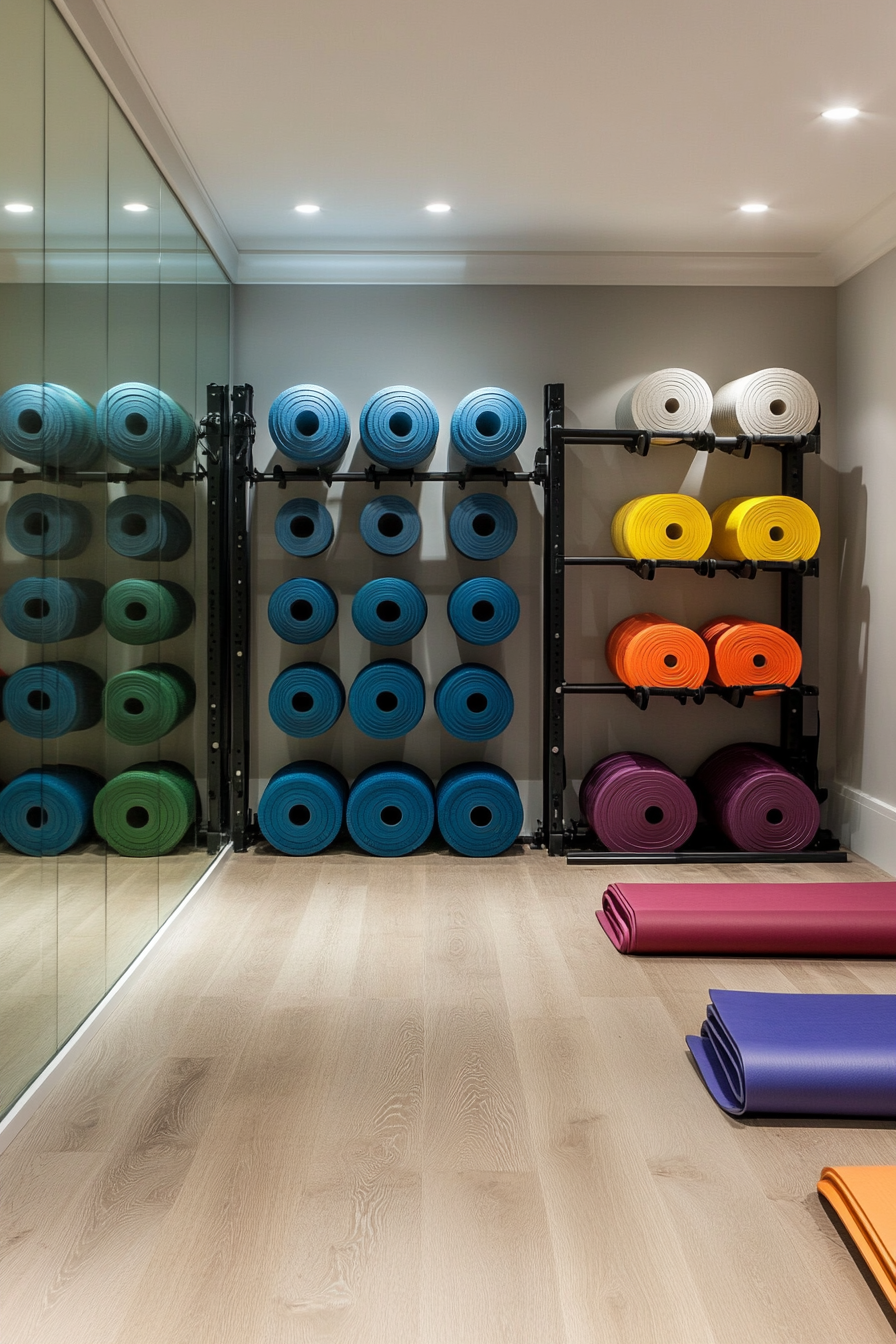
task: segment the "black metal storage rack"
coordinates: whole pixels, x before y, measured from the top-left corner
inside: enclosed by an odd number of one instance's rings
[[[593,835],[583,822],[567,822],[562,811],[566,778],[564,746],[566,696],[573,694],[624,695],[644,711],[653,696],[675,697],[684,705],[689,699],[701,705],[709,695],[722,696],[739,709],[756,690],[780,689],[780,753],[783,763],[812,788],[821,802],[827,794],[818,788],[817,759],[818,736],[804,730],[804,706],[817,703],[818,688],[799,682],[794,686],[718,687],[710,683],[695,689],[632,687],[619,683],[569,683],[565,676],[565,583],[567,567],[580,566],[627,568],[648,582],[654,579],[657,568],[688,569],[711,580],[720,570],[751,581],[763,569],[781,574],[781,627],[802,645],[803,579],[818,576],[818,559],[791,562],[702,560],[682,561],[567,555],[565,548],[565,454],[568,446],[614,445],[641,457],[648,456],[652,435],[644,431],[571,429],[564,425],[564,384],[547,384],[544,391],[545,439],[538,463],[546,473],[545,542],[544,546],[543,823],[538,838],[551,854],[567,854],[569,863],[742,862],[846,861],[847,856],[829,832],[820,832],[811,848],[798,854],[774,852],[746,853],[735,850],[714,834],[708,847],[699,848],[699,839],[678,851],[655,854],[617,854],[595,847]],[[756,445],[766,445],[781,453],[781,493],[802,499],[805,454],[820,452],[820,425],[811,435],[719,438],[710,432],[680,436],[695,451],[721,451],[747,459]]]

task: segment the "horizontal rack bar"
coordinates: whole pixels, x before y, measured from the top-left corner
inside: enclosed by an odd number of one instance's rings
[[[567,863],[574,866],[666,863],[689,864],[780,863],[806,862],[811,863],[848,863],[848,852],[842,849],[800,851],[796,852],[696,851],[679,850],[654,853],[617,853],[606,851],[575,851],[567,854]]]
[[[454,482],[463,490],[468,483],[485,482],[496,482],[507,486],[511,483],[544,483],[545,474],[541,466],[530,472],[518,472],[496,468],[470,467],[463,470],[438,472],[409,469],[380,469],[373,465],[361,471],[329,471],[325,468],[303,467],[284,469],[277,464],[270,472],[253,471],[249,484],[275,483],[284,490],[288,482],[322,482],[328,485],[337,482],[373,484],[378,490],[382,483],[404,483],[412,485],[422,482]]]
[[[630,686],[620,682],[602,683],[563,683],[555,689],[555,694],[562,695],[576,694],[625,695],[640,709],[645,710],[651,698],[656,696],[677,699],[683,704],[690,700],[699,705],[704,703],[706,695],[720,696],[737,708],[741,708],[747,699],[762,691],[773,691],[781,693],[795,691],[806,697],[818,697],[818,687],[801,684],[791,686],[781,683],[772,683],[747,686],[738,685],[723,687],[708,682],[698,688]]]
[[[819,563],[817,558],[791,561],[725,560],[704,557],[698,560],[640,559],[619,556],[581,557],[563,557],[562,565],[567,566],[595,566],[625,568],[646,580],[652,580],[657,569],[689,569],[703,577],[713,578],[718,571],[730,573],[735,578],[755,579],[759,572],[793,573],[806,577],[819,577]]]
[[[820,453],[820,436],[817,429],[809,435],[776,436],[772,435],[756,436],[743,435],[733,436],[717,436],[711,431],[676,435],[659,431],[580,429],[553,426],[550,431],[552,444],[558,446],[593,445],[620,446],[630,453],[646,457],[654,440],[666,444],[671,439],[699,451],[711,452],[718,450],[731,455],[737,454],[747,460],[754,446],[768,446],[779,450],[796,449],[804,453]]]
[[[69,485],[78,488],[85,483],[131,483],[160,482],[174,485],[181,489],[186,483],[204,479],[207,473],[201,464],[196,472],[177,472],[172,468],[161,468],[154,471],[135,469],[127,471],[68,471],[62,468],[47,467],[31,472],[18,468],[11,472],[0,472],[0,481],[21,485],[39,481],[55,484]]]

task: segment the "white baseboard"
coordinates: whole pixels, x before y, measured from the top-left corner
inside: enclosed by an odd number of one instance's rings
[[[884,801],[840,781],[835,781],[828,802],[829,824],[846,848],[875,864],[891,874],[896,874],[896,807]]]
[[[4,1150],[51,1091],[63,1078],[82,1055],[85,1047],[102,1024],[127,988],[134,984],[167,939],[180,916],[233,849],[229,843],[221,851],[197,882],[84,1021],[63,1045],[0,1121],[0,1153]]]

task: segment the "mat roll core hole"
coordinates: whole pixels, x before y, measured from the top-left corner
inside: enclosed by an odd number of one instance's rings
[[[129,621],[138,622],[146,619],[147,614],[147,610],[144,604],[137,602],[131,602],[126,605],[125,610],[125,616]]]
[[[413,423],[410,415],[402,411],[397,411],[389,418],[389,428],[394,435],[401,438],[406,437],[410,434],[413,427]]]
[[[393,692],[385,690],[379,693],[376,697],[376,704],[378,709],[383,712],[392,712],[398,707],[398,698]]]
[[[485,537],[492,536],[496,529],[496,519],[490,514],[482,512],[475,515],[472,521],[472,529],[478,536]]]
[[[381,515],[377,522],[377,529],[385,537],[395,537],[400,535],[404,527],[403,521],[398,514],[391,512],[386,512]]]
[[[671,397],[665,400],[664,407],[668,413],[673,414],[677,412],[680,408],[680,404],[679,400],[673,397]]]
[[[128,714],[135,715],[143,714],[145,708],[144,703],[136,697],[132,697],[125,700],[123,704],[123,708]]]
[[[765,667],[767,660],[765,655],[756,653],[753,657],[752,661],[754,666],[758,668]]]
[[[298,433],[306,437],[310,437],[318,432],[320,425],[319,417],[313,410],[307,409],[300,412],[297,416],[295,422],[295,427]]]
[[[28,693],[27,698],[27,702],[30,708],[43,712],[48,710],[51,704],[50,697],[46,692],[35,689]]]
[[[314,706],[314,699],[312,695],[306,691],[299,691],[292,698],[292,706],[295,711],[301,713],[308,713]]]
[[[40,598],[30,598],[23,605],[23,609],[24,615],[30,619],[42,619],[49,615],[50,611],[49,603],[45,600]]]
[[[305,515],[299,515],[292,518],[289,525],[290,531],[292,535],[298,538],[305,539],[311,537],[314,531],[314,523],[312,519]]]
[[[485,437],[493,437],[499,433],[501,428],[501,420],[498,414],[493,411],[486,410],[480,413],[475,422],[477,431]]]
[[[146,808],[140,805],[135,805],[128,809],[125,818],[127,826],[133,829],[143,829],[149,822],[150,818],[149,813]]]
[[[147,433],[148,425],[147,417],[138,412],[132,412],[127,415],[125,419],[125,427],[128,433],[135,436],[141,436]]]
[[[782,811],[777,808],[771,808],[766,814],[766,820],[769,824],[776,825],[780,824],[784,818]]]
[[[23,524],[23,529],[27,535],[34,536],[43,536],[49,531],[49,520],[46,514],[36,511],[26,515]]]
[[[297,804],[290,808],[288,815],[290,822],[296,826],[302,826],[307,825],[311,818],[311,813],[309,808],[303,804]]]
[[[401,608],[396,602],[387,599],[379,603],[376,608],[376,615],[382,622],[391,623],[397,621],[401,615]]]
[[[145,533],[147,529],[147,523],[145,517],[139,514],[126,514],[122,519],[120,523],[121,530],[125,535],[134,537],[139,536]]]
[[[27,809],[25,819],[28,826],[34,829],[38,829],[47,823],[49,819],[47,810],[39,806],[35,805]]]
[[[400,808],[394,805],[389,805],[382,809],[380,816],[381,821],[386,825],[391,826],[397,826],[402,820],[403,814]]]
[[[43,423],[41,415],[35,410],[29,409],[21,412],[18,418],[18,427],[23,433],[36,434],[41,431]]]
[[[491,823],[493,814],[491,809],[484,805],[478,805],[471,810],[469,817],[472,824],[478,827],[486,827]]]
[[[466,703],[468,709],[472,713],[482,713],[488,706],[488,699],[482,692],[474,692],[467,698]]]
[[[786,413],[787,409],[787,404],[781,399],[773,399],[769,405],[769,410],[772,415],[776,416],[780,416]]]
[[[313,608],[310,602],[305,599],[298,599],[290,605],[290,614],[295,621],[307,621],[313,615]]]
[[[678,661],[677,657],[671,653],[666,655],[665,655],[663,660],[666,667],[672,668],[676,666]]]
[[[665,815],[663,809],[655,804],[646,809],[644,815],[647,822],[652,825],[656,825],[663,821]]]
[[[779,526],[775,526],[769,529],[769,536],[772,541],[779,542],[784,539],[784,530]]]
[[[475,602],[471,609],[471,613],[474,619],[481,622],[486,622],[492,620],[495,614],[495,609],[492,603],[484,599]]]
[[[665,535],[671,540],[677,540],[681,538],[683,534],[683,529],[681,525],[677,523],[670,523],[665,530]]]

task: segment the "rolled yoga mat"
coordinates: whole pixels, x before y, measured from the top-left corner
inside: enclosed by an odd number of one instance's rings
[[[324,638],[335,625],[338,615],[338,601],[334,592],[327,584],[308,578],[293,578],[278,586],[271,595],[268,606],[268,616],[271,626],[281,639],[296,644],[308,644]]]
[[[436,789],[436,809],[439,828],[446,843],[460,854],[471,857],[491,857],[502,853],[516,841],[523,823],[523,808],[515,780],[499,766],[482,763],[456,765],[443,775]]]
[[[410,581],[394,578],[382,578],[370,581],[359,590],[352,602],[352,619],[360,634],[372,642],[388,646],[398,645],[414,638],[422,628],[427,618],[427,602],[421,590]]]
[[[666,368],[647,375],[623,396],[617,405],[615,421],[617,428],[643,430],[662,435],[656,442],[671,444],[678,442],[678,435],[710,430],[713,401],[711,389],[702,377],[686,369]]]
[[[390,468],[410,468],[422,462],[435,448],[439,430],[439,418],[434,403],[422,392],[409,386],[397,385],[383,389],[370,398],[362,409],[360,420],[360,435],[363,446],[370,457],[378,464]]]
[[[485,493],[476,493],[466,498],[452,510],[449,519],[449,534],[453,544],[460,553],[474,560],[486,560],[498,558],[509,550],[517,535],[518,525],[515,511],[508,501],[502,497]]]
[[[192,455],[196,441],[196,427],[192,417],[185,409],[160,389],[138,382],[118,384],[103,395],[97,408],[97,430],[103,443],[111,454],[122,463],[137,468],[150,468],[183,463]]]
[[[696,800],[687,785],[663,763],[652,756],[631,752],[618,752],[607,756],[590,768],[580,786],[579,799],[582,814],[598,838],[609,850],[622,853],[672,851],[687,841],[696,827],[698,816]]]
[[[127,558],[143,561],[172,561],[180,558],[189,550],[192,540],[192,529],[186,515],[176,506],[158,498],[139,495],[128,495],[114,500],[106,510],[106,541],[114,552]]]
[[[732,744],[714,753],[698,769],[695,779],[710,818],[738,849],[750,851],[801,851],[813,840],[820,823],[819,803],[809,787],[766,752],[752,744]]]
[[[346,700],[344,686],[337,674],[321,664],[306,662],[292,665],[280,673],[271,687],[268,704],[271,718],[280,730],[290,736],[298,738],[310,738],[320,735],[332,728],[343,712]]]
[[[92,831],[92,805],[104,781],[99,774],[79,766],[60,764],[26,770],[0,791],[0,835],[19,852],[36,858],[61,854],[84,839]]]
[[[105,588],[96,580],[30,577],[19,580],[5,593],[0,606],[0,618],[9,631],[18,638],[35,643],[53,643],[87,635],[101,625]]]
[[[10,389],[0,397],[0,443],[15,457],[33,466],[47,465],[77,470],[90,467],[101,452],[93,408],[74,392],[59,384],[21,384]]]
[[[801,648],[794,638],[778,627],[736,616],[718,617],[705,625],[697,632],[706,644],[710,655],[709,680],[720,686],[759,685],[766,683],[793,685],[799,678],[802,666]],[[758,691],[757,696],[775,695],[776,691]]]
[[[523,406],[512,393],[497,387],[484,387],[469,393],[456,407],[451,420],[451,442],[463,458],[478,466],[493,466],[518,449],[525,437],[527,421]]]
[[[434,707],[442,726],[456,738],[469,741],[487,740],[497,736],[507,728],[514,713],[514,698],[510,687],[504,678],[494,670],[477,664],[464,664],[448,672],[440,681],[434,694]]]
[[[82,504],[50,494],[34,494],[24,495],[11,504],[6,516],[5,527],[7,540],[17,552],[33,558],[70,559],[80,554],[89,543],[93,532],[90,511]]]
[[[418,767],[396,762],[388,762],[369,767],[356,778],[350,789],[346,809],[346,823],[352,839],[366,852],[381,857],[394,857],[409,854],[425,842],[432,832],[435,817],[434,790],[431,780]]]
[[[766,1113],[812,1115],[896,1116],[896,995],[768,993],[712,990],[700,1036],[685,1037],[712,1098],[729,1114]]]
[[[194,681],[184,669],[169,663],[150,663],[140,668],[116,675],[107,682],[103,692],[103,713],[107,733],[118,741],[134,745],[152,744],[170,732],[192,713],[195,706],[196,690]]]
[[[348,703],[351,717],[358,728],[369,736],[380,739],[394,738],[405,734],[413,729],[421,719],[425,706],[425,686],[422,676],[411,664],[398,660],[379,660],[368,665],[356,677],[349,692]]]
[[[107,591],[103,606],[103,617],[108,633],[122,642],[135,645],[149,644],[175,637],[188,629],[193,619],[195,610],[192,596],[181,585],[167,581],[126,579],[115,584]]]
[[[727,383],[716,391],[712,403],[712,426],[717,434],[724,436],[743,434],[754,436],[806,434],[813,430],[819,418],[819,401],[813,386],[797,372],[783,368],[768,368]]]
[[[712,544],[722,558],[732,560],[797,561],[814,557],[820,543],[821,532],[819,523],[811,508],[803,501],[785,496],[761,496],[757,497],[736,497],[724,502],[712,513]]]
[[[896,956],[896,882],[855,883],[646,883],[614,882],[606,889],[597,919],[616,948],[622,953],[715,954],[821,957]]]
[[[321,503],[311,498],[298,498],[287,501],[279,510],[275,520],[275,536],[280,546],[289,554],[301,557],[315,556],[326,550],[333,541],[334,527],[331,515]]]
[[[605,653],[608,667],[620,681],[630,686],[698,688],[704,684],[709,670],[709,654],[706,646],[697,633],[653,613],[642,613],[630,617],[617,624],[608,636]]]
[[[817,1186],[818,1192],[832,1207],[881,1289],[891,1308],[896,1312],[896,1166],[870,1166],[848,1167],[824,1167]]]
[[[110,847],[125,857],[156,857],[170,852],[180,843],[196,819],[196,784],[189,770],[175,762],[161,760],[140,763],[113,778],[100,791],[94,803],[94,821],[97,831]]]
[[[67,733],[87,729],[98,723],[102,716],[102,679],[91,669],[75,662],[60,661],[29,665],[10,675],[3,686],[3,713],[11,728],[22,735],[34,738],[49,739],[60,737]]]
[[[712,542],[712,524],[709,513],[699,501],[690,496],[678,493],[650,495],[636,498],[623,505],[614,516],[611,526],[612,542],[617,554],[640,559],[698,560],[703,556]]]
[[[418,512],[411,500],[396,496],[385,496],[376,498],[366,505],[360,515],[359,525],[362,538],[371,549],[381,554],[394,555],[402,554],[412,548],[420,538],[421,526]]]
[[[342,826],[348,787],[343,777],[331,765],[314,761],[301,761],[284,767],[274,774],[262,793],[257,812],[258,825],[270,844],[284,853],[297,856],[319,853],[335,840]]]
[[[299,384],[286,389],[277,396],[270,409],[268,420],[269,431],[276,446],[291,460],[304,466],[323,467],[335,465],[343,455],[350,441],[350,424],[344,408],[338,398],[326,389],[315,384]]]
[[[500,579],[482,576],[467,580],[456,586],[449,596],[447,609],[449,621],[456,634],[468,642],[482,646],[494,644],[508,637],[516,627],[520,616],[520,602],[514,590]]]

